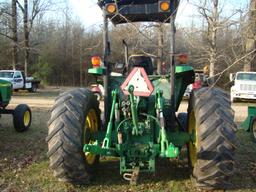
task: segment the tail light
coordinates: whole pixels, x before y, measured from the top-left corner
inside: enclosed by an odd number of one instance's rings
[[[170,2],[168,1],[160,1],[159,3],[159,7],[160,11],[165,12],[170,10]]]
[[[98,56],[93,56],[91,59],[91,61],[94,69],[95,68],[99,68],[101,64],[101,58]]]
[[[106,6],[106,11],[110,14],[114,14],[115,13],[117,9],[116,4],[112,3],[108,4]]]

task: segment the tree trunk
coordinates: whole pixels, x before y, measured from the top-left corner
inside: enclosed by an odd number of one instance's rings
[[[25,55],[25,59],[24,68],[25,76],[27,76],[27,74],[28,70],[27,70],[29,63],[29,37],[28,20],[28,1],[26,0],[24,0],[24,15],[23,19],[24,25],[24,43]]]
[[[17,25],[17,9],[16,0],[12,0],[12,34],[13,32],[12,37],[12,44],[13,42],[12,51],[12,67],[15,71],[16,67],[16,66],[18,62],[18,42]]]
[[[210,25],[210,39],[211,43],[210,50],[210,74],[209,74],[211,79],[211,83],[215,82],[214,81],[214,77],[216,69],[217,57],[217,36],[218,18],[218,0],[213,0],[213,6],[212,19],[212,23]]]
[[[162,70],[163,56],[163,44],[164,44],[163,40],[164,42],[163,37],[163,27],[160,23],[158,26],[158,52],[157,67],[157,72],[158,74],[162,74]]]
[[[256,50],[255,52],[256,46],[256,0],[251,0],[250,7],[250,18],[249,25],[246,42],[246,51],[248,54],[254,51],[254,53],[250,54],[247,58],[244,65],[244,71],[255,71],[256,69]]]
[[[80,77],[79,84],[80,82],[80,87],[86,86],[83,84],[86,82],[83,82],[83,73],[84,75],[83,70],[83,31],[82,29],[79,33],[79,63]]]

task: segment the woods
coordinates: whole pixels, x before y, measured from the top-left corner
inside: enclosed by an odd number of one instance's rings
[[[86,86],[95,80],[85,72],[91,65],[90,61],[91,55],[102,55],[102,33],[101,26],[96,24],[89,26],[85,25],[86,21],[82,21],[76,17],[76,13],[70,8],[70,4],[66,1],[35,0],[31,1],[12,0],[11,2],[7,1],[0,3],[0,69],[10,69],[15,68],[20,70],[24,70],[26,74],[34,76],[43,80],[45,84],[58,85]],[[255,0],[248,1],[248,7],[225,11],[225,1],[218,0],[214,1],[204,0],[188,2],[196,7],[197,13],[191,13],[197,20],[191,19],[188,25],[184,25],[177,20],[177,38],[176,42],[177,50],[176,54],[183,53],[188,53],[190,59],[189,63],[197,69],[202,69],[205,65],[210,65],[210,75],[219,83],[227,83],[229,73],[241,70],[249,71],[254,70],[255,62]],[[170,61],[169,54],[169,46],[170,38],[168,25],[155,26],[157,24],[142,24],[138,23],[116,28],[112,26],[110,32],[111,40],[113,43],[111,46],[112,60],[118,62],[124,62],[124,49],[122,43],[123,38],[129,46],[129,53],[142,53],[152,55],[155,59],[155,66],[159,72],[164,61],[168,66]]]

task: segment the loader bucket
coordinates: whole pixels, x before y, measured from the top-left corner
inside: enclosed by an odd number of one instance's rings
[[[250,130],[250,126],[251,122],[252,121],[255,116],[256,118],[256,106],[248,106],[248,115],[246,119],[241,123],[241,127],[245,130],[248,131]]]

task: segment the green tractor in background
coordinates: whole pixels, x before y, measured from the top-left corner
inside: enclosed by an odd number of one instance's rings
[[[248,106],[248,115],[246,119],[241,123],[241,127],[246,131],[251,133],[252,142],[253,140],[256,144],[256,107],[254,106]]]
[[[89,73],[103,77],[105,93],[104,98],[104,115],[102,119],[97,99],[90,90],[81,88],[64,93],[57,98],[53,107],[51,117],[48,123],[49,127],[47,140],[48,144],[48,155],[50,159],[50,166],[59,180],[77,184],[88,184],[93,175],[98,164],[100,156],[120,157],[120,174],[132,183],[136,183],[139,172],[149,172],[154,173],[156,169],[156,160],[160,158],[166,158],[170,159],[179,157],[182,147],[187,147],[189,164],[193,170],[193,177],[197,187],[207,189],[224,189],[230,186],[229,180],[234,170],[234,158],[236,125],[234,121],[234,114],[227,94],[220,89],[204,87],[193,91],[189,101],[188,113],[177,114],[186,86],[194,82],[194,71],[192,67],[187,65],[175,65],[175,29],[174,22],[179,2],[178,0],[99,0],[98,4],[103,11],[104,19],[103,41],[104,47],[103,62],[104,66],[100,65],[99,58],[92,58],[93,68],[89,69]],[[171,29],[171,49],[170,74],[154,74],[154,67],[150,58],[144,55],[133,55],[128,58],[128,47],[125,42],[125,66],[122,74],[113,75],[113,66],[109,59],[111,54],[108,32],[108,24],[110,20],[115,25],[132,22],[169,22]]]
[[[13,115],[13,121],[14,127],[17,132],[22,132],[26,131],[30,127],[32,119],[32,116],[30,108],[25,104],[21,104],[17,106],[14,110],[10,109],[7,109],[7,107],[11,99],[12,87],[12,83],[4,80],[0,80],[0,117],[1,119],[1,114],[9,114]]]

